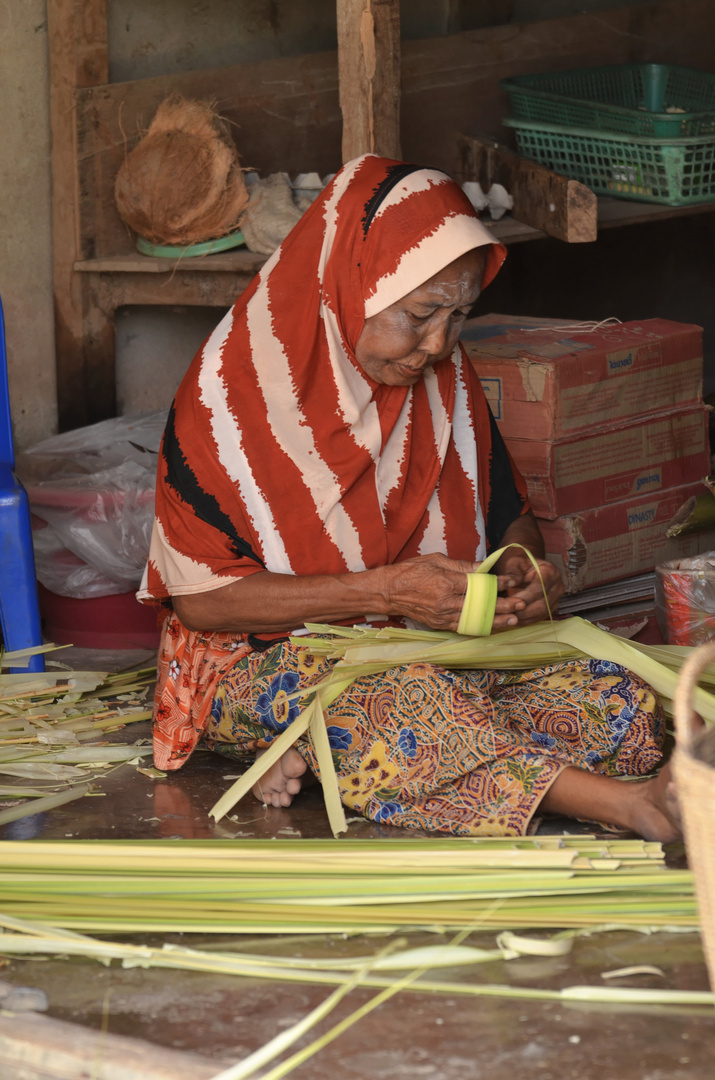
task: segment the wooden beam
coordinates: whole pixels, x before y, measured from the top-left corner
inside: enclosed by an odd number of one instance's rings
[[[151,1044],[145,1041],[88,1028],[34,1013],[7,1013],[0,1015],[0,1077],[21,1080],[86,1080],[90,1076],[97,1080],[211,1080],[217,1073],[218,1063],[197,1054],[179,1051]]]
[[[77,137],[76,130],[76,89],[108,82],[107,33],[107,0],[47,0],[50,64],[50,113],[52,154],[53,266],[59,426],[61,430],[78,426],[87,421],[89,371],[85,347],[88,298],[86,279],[74,272],[74,264],[81,255]],[[99,397],[93,402],[96,418],[114,415],[113,381],[102,378],[98,382],[103,388]],[[111,353],[107,360],[114,370]]]
[[[337,0],[338,56],[340,103],[343,118],[342,159],[344,163],[366,152],[400,159],[400,39],[399,0]]]
[[[594,242],[597,238],[597,197],[589,188],[577,181],[551,171],[543,165],[524,159],[509,149],[484,136],[474,137],[459,135],[457,139],[461,162],[460,180],[477,180],[486,193],[494,182],[503,185],[514,199],[513,218],[567,243]]]

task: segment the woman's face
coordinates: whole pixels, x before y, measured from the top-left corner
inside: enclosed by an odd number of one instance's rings
[[[483,249],[479,248],[465,253],[408,294],[384,310],[366,320],[355,350],[356,361],[375,382],[388,385],[407,386],[415,384],[426,369],[451,354],[468,313],[479,295],[486,259]]]

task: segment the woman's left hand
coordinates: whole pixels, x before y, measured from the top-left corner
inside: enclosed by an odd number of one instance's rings
[[[516,615],[519,625],[549,619],[549,612],[555,615],[564,587],[559,571],[544,558],[544,546],[538,524],[532,513],[528,512],[512,522],[505,532],[499,546],[522,545],[509,547],[494,568],[496,573],[510,577],[515,584],[505,592],[506,597],[523,601],[523,605],[517,605],[511,616]],[[497,614],[494,621],[494,629],[500,629],[507,625]],[[522,547],[533,553],[538,567],[538,572],[525,552]]]
[[[515,548],[512,552],[506,552],[497,565],[499,574],[507,575],[515,582],[515,586],[506,591],[506,597],[524,600],[524,606],[516,609],[513,614],[517,616],[520,625],[546,620],[556,612],[559,601],[564,592],[564,586],[558,570],[547,559],[537,558],[538,571],[524,553]]]

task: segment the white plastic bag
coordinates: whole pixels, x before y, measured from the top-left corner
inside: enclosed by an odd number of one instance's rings
[[[119,417],[49,438],[18,457],[17,470],[26,487],[34,519],[33,538],[38,581],[55,594],[82,599],[125,592],[138,588],[148,553],[153,521],[156,466],[166,415],[164,411],[140,416]]]

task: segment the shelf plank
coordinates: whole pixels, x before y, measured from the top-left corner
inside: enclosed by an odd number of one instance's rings
[[[172,258],[142,255],[138,253],[101,257],[79,261],[74,264],[75,271],[98,273],[109,272],[165,274],[174,272],[178,270],[199,272],[216,271],[235,273],[257,273],[267,260],[267,256],[243,249],[216,254],[196,257]]]
[[[138,253],[82,260],[74,264],[74,270],[85,273],[125,273],[174,274],[178,271],[247,274],[256,274],[268,260],[266,256],[242,249],[208,256],[178,259],[144,256]],[[618,227],[698,214],[715,212],[715,202],[684,206],[670,206],[600,197],[598,201],[598,229]],[[546,234],[540,230],[524,224],[508,215],[493,223],[487,218],[482,221],[502,243],[509,244],[544,238]]]
[[[213,273],[256,274],[268,260],[267,256],[244,250],[236,252],[227,252],[215,255],[178,259],[144,256],[139,253],[100,257],[77,261],[73,268],[80,273],[113,274],[176,274],[176,272]],[[483,223],[505,244],[541,238],[545,233],[520,222],[509,216],[496,222],[486,219]]]
[[[715,212],[715,202],[710,202],[685,206],[674,206],[650,203],[645,203],[608,197],[598,197],[598,230],[654,222],[660,220]],[[524,224],[508,216],[497,222],[491,222],[483,219],[483,223],[492,230],[495,236],[505,244],[515,243],[544,238],[547,233]]]
[[[598,229],[645,223],[677,217],[715,212],[715,201],[684,206],[674,206],[651,203],[646,203],[608,197],[598,197]]]

